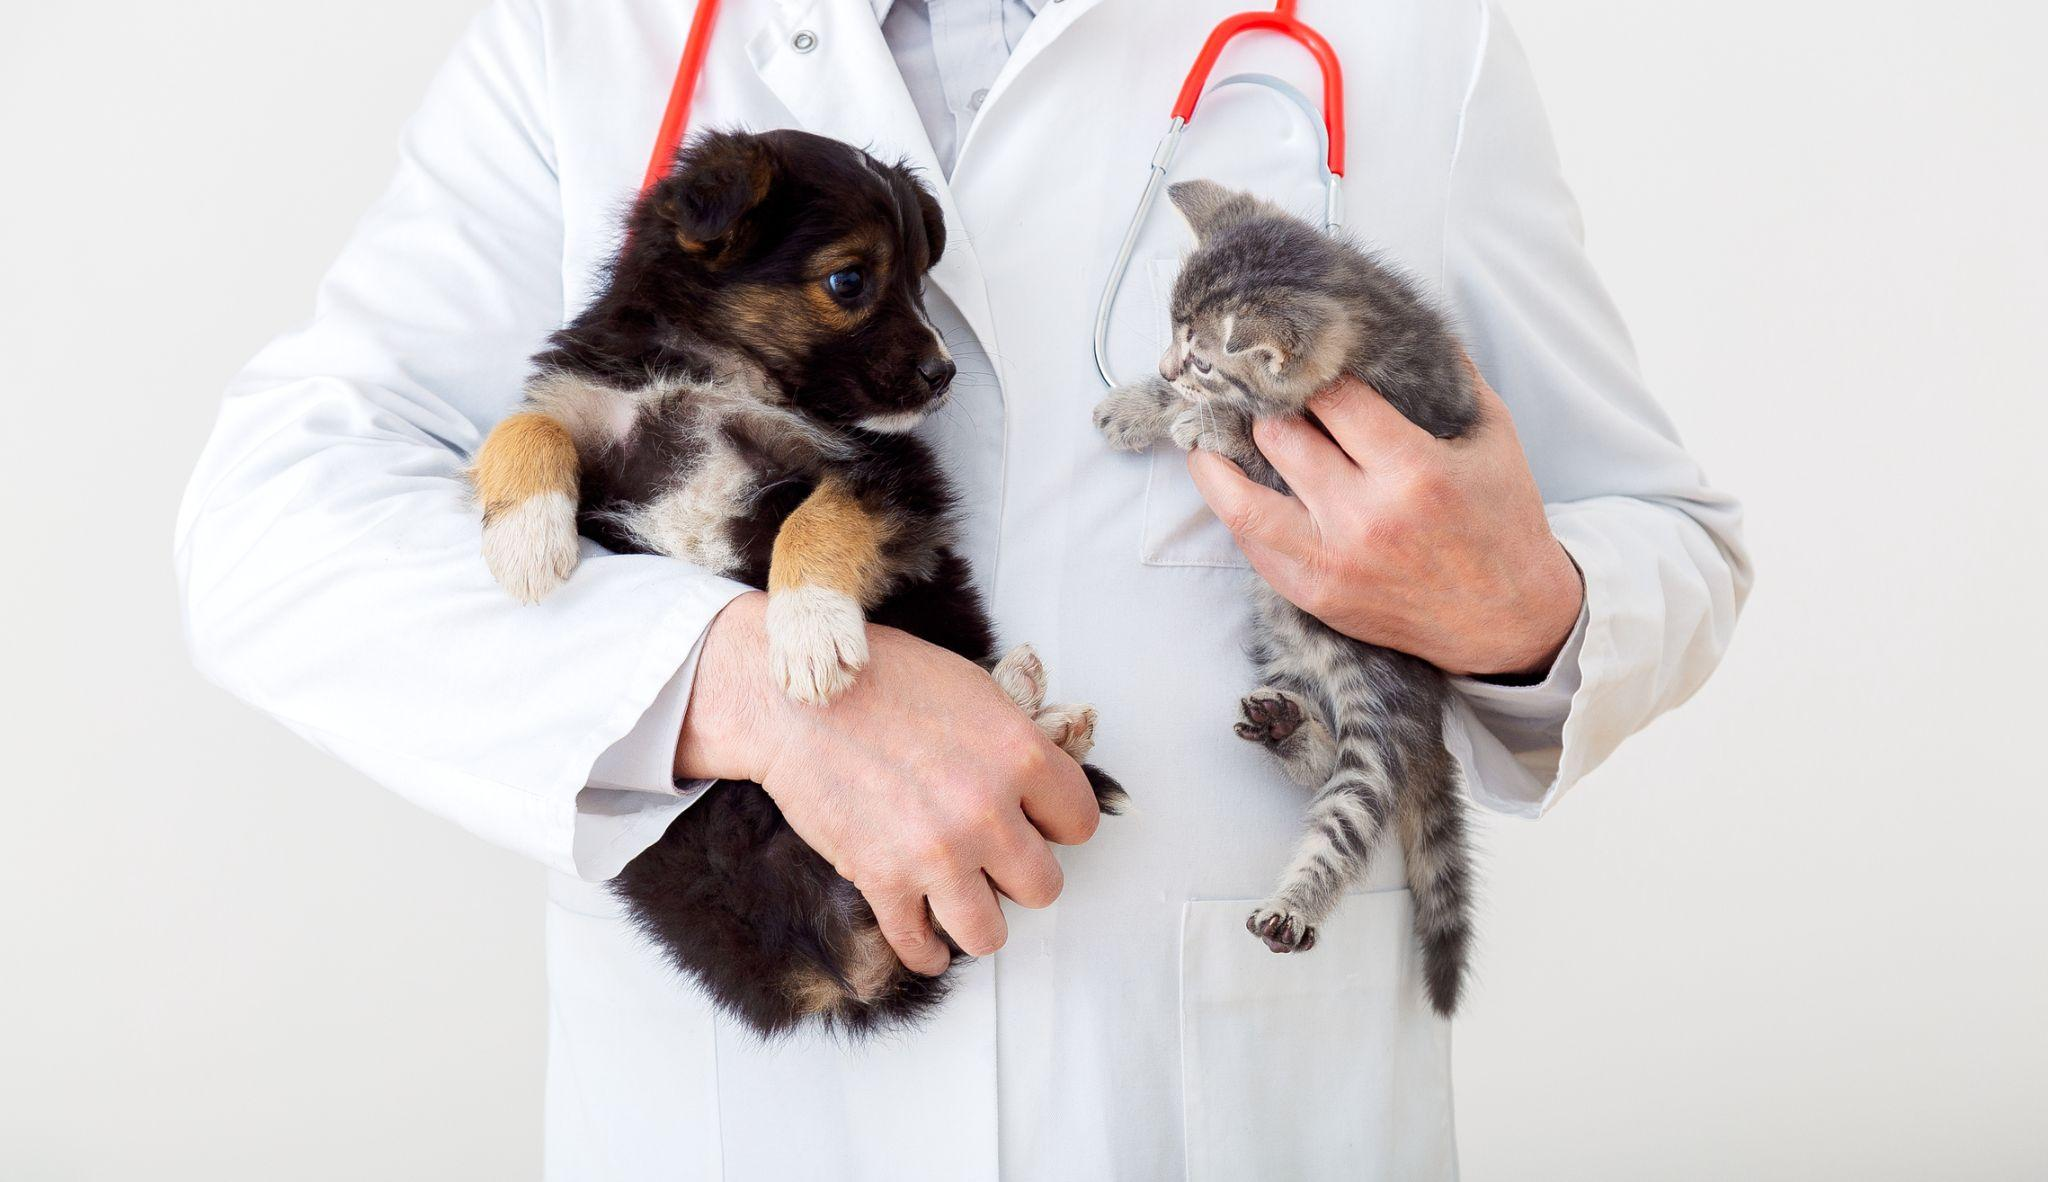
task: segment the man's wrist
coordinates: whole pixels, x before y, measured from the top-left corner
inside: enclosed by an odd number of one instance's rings
[[[1470,671],[1470,676],[1500,684],[1534,684],[1545,679],[1575,628],[1584,606],[1585,586],[1582,574],[1561,543],[1552,541],[1550,558],[1533,575],[1530,584],[1535,590],[1525,603],[1525,641],[1498,654],[1491,668]]]
[[[697,673],[675,747],[675,776],[681,779],[760,779],[762,761],[771,748],[761,740],[770,710],[765,613],[767,595],[755,590],[737,597],[716,616],[704,635]]]

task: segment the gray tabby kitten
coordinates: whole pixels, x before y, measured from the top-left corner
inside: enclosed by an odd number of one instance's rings
[[[1205,181],[1189,181],[1168,190],[1198,239],[1172,290],[1173,341],[1156,377],[1115,389],[1095,410],[1095,423],[1114,447],[1139,451],[1162,439],[1223,454],[1269,488],[1286,489],[1249,436],[1253,418],[1302,414],[1309,398],[1342,374],[1362,379],[1417,425],[1442,439],[1463,435],[1477,421],[1476,397],[1460,345],[1441,316],[1398,275],[1357,248],[1261,200]],[[1344,890],[1363,877],[1379,837],[1391,822],[1403,843],[1430,1002],[1445,1017],[1457,1006],[1470,941],[1472,872],[1456,766],[1444,745],[1443,720],[1450,692],[1444,673],[1418,658],[1346,638],[1257,582],[1251,655],[1263,684],[1241,700],[1236,735],[1270,749],[1292,779],[1315,790],[1306,835],[1270,899],[1251,914],[1246,926],[1275,952],[1307,951]]]

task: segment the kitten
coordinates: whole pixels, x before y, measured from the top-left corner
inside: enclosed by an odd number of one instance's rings
[[[1140,451],[1162,438],[1229,457],[1260,483],[1285,492],[1284,483],[1251,441],[1252,419],[1302,414],[1308,398],[1342,375],[1363,380],[1415,423],[1441,439],[1461,436],[1477,421],[1477,401],[1462,350],[1443,317],[1385,264],[1269,204],[1204,180],[1169,189],[1198,239],[1175,284],[1171,304],[1173,341],[1156,377],[1115,389],[1095,410],[1095,423],[1114,447]],[[1258,582],[1251,654],[1263,685],[1242,699],[1235,734],[1270,749],[1292,779],[1315,790],[1305,837],[1271,897],[1250,915],[1246,926],[1275,952],[1307,951],[1345,890],[1363,877],[1379,837],[1391,822],[1403,843],[1429,1000],[1447,1018],[1458,1004],[1471,937],[1471,865],[1457,768],[1444,744],[1443,721],[1450,691],[1444,674],[1423,660],[1345,637]]]

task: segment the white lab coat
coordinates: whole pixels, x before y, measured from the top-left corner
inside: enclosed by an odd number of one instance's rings
[[[963,357],[957,404],[929,426],[971,505],[967,544],[1004,635],[1039,646],[1063,695],[1101,707],[1100,761],[1127,781],[1139,809],[1063,855],[1067,892],[1051,910],[1012,913],[1008,948],[956,972],[958,988],[928,1028],[858,1049],[804,1037],[765,1047],[710,1010],[634,936],[598,884],[682,806],[659,793],[585,792],[595,760],[647,713],[734,586],[669,559],[587,553],[572,582],[542,607],[519,607],[488,578],[460,467],[518,396],[528,354],[589,295],[641,171],[690,15],[682,0],[503,0],[477,20],[407,132],[399,174],[323,284],[314,321],[268,347],[232,386],[180,516],[178,555],[194,653],[216,681],[420,805],[552,868],[547,1168],[554,1179],[1424,1178],[1454,1175],[1448,1029],[1420,1000],[1399,859],[1389,852],[1306,957],[1272,957],[1240,927],[1295,839],[1303,795],[1227,727],[1246,680],[1242,559],[1194,495],[1178,455],[1119,456],[1098,443],[1087,413],[1100,394],[1088,344],[1095,299],[1179,81],[1208,29],[1242,0],[1064,0],[1046,5],[992,89],[942,196],[951,233],[930,301]],[[1474,354],[1514,412],[1558,534],[1585,572],[1589,604],[1560,679],[1577,687],[1561,731],[1543,690],[1464,685],[1451,736],[1469,785],[1482,804],[1534,817],[1632,732],[1697,688],[1725,647],[1748,577],[1734,502],[1709,487],[1640,383],[1625,332],[1590,271],[1525,62],[1499,15],[1483,0],[1305,4],[1345,60],[1350,134],[1349,221],[1454,307]],[[697,99],[695,126],[803,127],[938,169],[865,0],[730,0]],[[1279,178],[1314,195],[1309,134],[1276,102],[1249,91],[1196,120],[1217,133],[1190,158]],[[1178,229],[1161,213],[1126,286],[1116,344],[1128,373],[1155,357]],[[1224,70],[1269,69],[1318,94],[1307,60],[1270,41],[1234,52]]]

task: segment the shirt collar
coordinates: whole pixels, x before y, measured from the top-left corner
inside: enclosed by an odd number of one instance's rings
[[[895,0],[870,0],[878,23],[886,18],[893,6]],[[1034,16],[1040,12],[1047,0],[1023,0]]]

